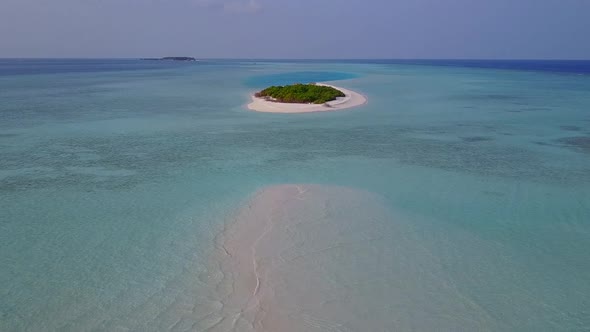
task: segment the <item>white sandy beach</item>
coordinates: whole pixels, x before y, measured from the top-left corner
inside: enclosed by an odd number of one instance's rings
[[[325,104],[308,104],[286,103],[281,103],[264,100],[263,98],[258,98],[253,95],[251,96],[252,102],[248,105],[248,109],[260,112],[279,113],[305,113],[312,112],[333,111],[351,108],[365,104],[367,102],[367,98],[361,94],[354,91],[339,87],[324,83],[317,83],[317,85],[328,86],[332,87],[341,91],[345,94],[345,97],[340,97]]]

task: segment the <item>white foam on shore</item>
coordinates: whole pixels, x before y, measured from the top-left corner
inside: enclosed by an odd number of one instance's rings
[[[396,221],[377,195],[347,188],[315,185],[279,185],[265,188],[254,195],[227,224],[217,239],[217,250],[212,259],[211,272],[215,295],[208,299],[218,304],[217,309],[197,326],[205,331],[257,331],[262,332],[431,330],[478,330],[494,326],[494,321],[480,308],[459,292],[435,255],[419,243],[410,227]]]
[[[346,97],[338,97],[336,100],[328,102],[324,104],[309,104],[287,103],[283,103],[268,101],[262,98],[258,98],[253,95],[251,96],[252,102],[246,106],[251,110],[260,112],[281,113],[304,113],[313,112],[332,111],[346,109],[362,105],[367,102],[367,98],[361,94],[354,91],[324,83],[317,83],[317,85],[332,87],[344,93]]]

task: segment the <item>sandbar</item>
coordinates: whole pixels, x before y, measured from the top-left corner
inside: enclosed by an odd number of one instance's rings
[[[341,91],[345,94],[345,97],[338,97],[336,100],[328,102],[324,104],[310,104],[288,103],[283,103],[268,101],[262,98],[258,98],[253,95],[251,96],[252,102],[246,106],[251,110],[260,112],[277,113],[303,113],[316,112],[333,111],[346,109],[359,106],[367,103],[367,98],[363,95],[357,92],[347,89],[324,83],[318,83],[316,85],[329,86]]]
[[[310,184],[284,184],[262,188],[243,204],[227,221],[217,239],[209,275],[218,277],[208,281],[215,290],[207,298],[212,301],[211,312],[198,326],[198,330],[214,332],[229,331],[260,332],[353,331],[443,330],[482,330],[494,325],[486,311],[481,309],[455,287],[454,282],[434,252],[426,249],[413,229],[413,223],[405,218],[393,214],[379,195],[353,188]]]

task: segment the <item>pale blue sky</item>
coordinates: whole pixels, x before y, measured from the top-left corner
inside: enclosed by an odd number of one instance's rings
[[[0,57],[131,57],[185,55],[203,58],[217,57],[236,58],[481,58],[590,59],[590,0],[218,0],[0,0]]]

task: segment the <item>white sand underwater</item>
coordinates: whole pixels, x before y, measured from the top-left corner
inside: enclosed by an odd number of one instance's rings
[[[217,251],[212,259],[214,268],[222,271],[214,282],[219,310],[204,328],[208,331],[266,331],[271,332],[338,331],[374,331],[417,330],[474,330],[495,325],[485,313],[461,294],[449,280],[435,256],[413,240],[412,230],[396,220],[381,203],[380,197],[367,192],[347,188],[315,185],[278,185],[262,189],[228,222],[224,231],[218,236]]]

